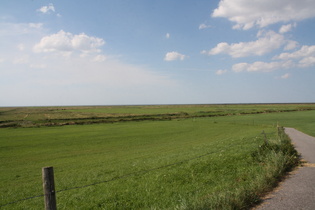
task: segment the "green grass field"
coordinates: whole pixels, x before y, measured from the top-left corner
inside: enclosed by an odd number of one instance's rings
[[[271,189],[282,174],[296,162],[293,154],[275,148],[280,148],[284,141],[278,137],[276,125],[293,127],[314,136],[315,111],[286,111],[300,109],[304,110],[313,109],[315,105],[265,105],[261,107],[252,105],[227,105],[201,109],[197,106],[172,108],[166,107],[147,108],[154,111],[135,111],[134,109],[148,109],[138,107],[134,108],[118,107],[115,112],[118,116],[125,115],[158,114],[161,108],[161,114],[187,112],[191,118],[178,117],[171,120],[148,120],[138,121],[59,126],[43,126],[42,122],[55,115],[57,119],[66,118],[78,119],[76,112],[89,118],[115,113],[104,108],[79,107],[39,108],[1,108],[0,117],[2,122],[19,121],[29,118],[35,126],[0,128],[0,206],[17,200],[42,194],[41,167],[54,166],[58,209],[214,209],[218,208],[231,209],[246,208],[259,200],[259,196]],[[5,209],[40,209],[44,208],[43,197],[37,197],[1,207]],[[196,113],[204,113],[218,111],[232,114],[218,117],[196,117]],[[245,110],[252,112],[266,112],[266,109],[278,111],[273,113],[238,115]],[[271,146],[264,150],[264,137],[261,133],[263,129],[266,133]],[[93,185],[77,189],[67,190],[79,186]]]

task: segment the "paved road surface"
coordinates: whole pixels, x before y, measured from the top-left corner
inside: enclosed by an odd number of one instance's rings
[[[285,132],[288,134],[297,150],[301,155],[303,159],[307,161],[304,167],[300,167],[289,176],[278,188],[265,199],[261,206],[254,208],[260,210],[315,210],[315,138],[307,135],[292,128],[285,128]]]

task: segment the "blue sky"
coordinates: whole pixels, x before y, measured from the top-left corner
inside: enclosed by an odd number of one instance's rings
[[[81,0],[54,1],[37,0],[8,0],[0,2],[0,106],[94,105],[141,104],[196,104],[227,103],[270,103],[315,102],[315,1],[305,0],[266,0],[262,1],[244,0],[104,0],[85,1]]]

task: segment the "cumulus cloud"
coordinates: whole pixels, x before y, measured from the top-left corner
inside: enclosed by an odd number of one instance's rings
[[[100,52],[99,48],[105,44],[105,42],[103,39],[91,36],[89,36],[83,33],[77,35],[73,35],[72,33],[62,31],[61,29],[58,33],[46,36],[41,39],[39,43],[36,44],[33,48],[34,52],[38,53],[43,52],[53,52],[70,53],[76,51],[83,53]]]
[[[313,56],[315,56],[315,45],[310,46],[304,45],[298,50],[294,52],[290,53],[282,53],[279,55],[274,57],[274,59],[288,60],[289,59],[298,59]]]
[[[14,64],[25,64],[29,63],[30,57],[29,55],[21,55],[17,58],[14,58],[13,61]]]
[[[279,78],[284,79],[288,79],[291,75],[288,73],[287,73],[283,75]]]
[[[4,22],[0,21],[0,36],[10,36],[10,37],[18,35],[30,34],[34,35],[35,34],[39,34],[43,32],[42,28],[43,24],[41,23],[14,23]]]
[[[286,33],[292,30],[293,27],[296,27],[296,24],[288,24],[286,25],[282,25],[280,29],[279,28],[279,33],[284,34],[282,33]]]
[[[250,72],[269,72],[282,69],[295,68],[304,68],[308,67],[313,66],[315,65],[315,45],[311,45],[313,46],[303,46],[298,50],[295,51],[291,53],[282,53],[279,55],[273,57],[273,60],[277,60],[279,61],[269,62],[263,62],[259,61],[252,63],[239,63],[235,64],[231,67],[234,72],[241,72],[245,71]]]
[[[227,70],[217,70],[216,73],[217,75],[221,75],[227,73]]]
[[[29,27],[34,28],[38,28],[36,29],[42,28],[43,24],[44,23],[29,23],[29,25],[28,23]]]
[[[168,39],[170,38],[170,34],[168,33],[167,32],[165,36],[167,40]]]
[[[30,64],[29,67],[35,69],[44,69],[48,66],[45,64]]]
[[[288,39],[287,41],[284,36],[273,31],[263,32],[264,31],[259,31],[257,35],[258,39],[256,41],[246,42],[242,42],[229,44],[225,42],[220,43],[209,51],[202,51],[202,53],[210,55],[225,54],[227,54],[235,58],[245,57],[250,56],[261,56],[274,50],[279,48],[285,44],[289,43]]]
[[[299,62],[299,66],[301,67],[305,67],[314,66],[315,64],[315,56],[308,56],[310,57],[306,57],[300,60]]]
[[[207,25],[203,23],[199,25],[199,30],[206,29],[206,28],[210,28],[211,26],[212,25]]]
[[[250,63],[241,63],[235,64],[232,66],[232,70],[235,72],[240,72],[244,71],[251,72],[269,72],[281,69],[285,69],[289,68],[294,67],[294,63],[291,61],[272,62],[268,63],[269,62],[265,62],[257,61],[258,62]]]
[[[174,51],[166,53],[165,57],[164,58],[165,61],[168,61],[181,60],[181,61],[186,59],[188,56],[184,55]]]
[[[288,51],[291,50],[295,49],[299,44],[298,43],[298,42],[292,40],[288,40],[286,46],[285,44],[284,50]]]
[[[51,2],[49,5],[45,6],[42,7],[37,10],[37,11],[42,13],[45,14],[49,14],[51,12],[55,12],[55,9],[53,4]]]
[[[291,53],[281,53],[280,55],[274,56],[273,60],[294,60],[298,63],[298,67],[307,67],[315,65],[315,45],[307,46],[309,45],[305,45],[300,48],[300,49],[295,51]]]
[[[212,17],[221,17],[226,18],[235,23],[233,27],[235,29],[241,29],[246,30],[251,28],[257,26],[261,28],[273,24],[281,22],[298,21],[303,20],[309,18],[315,17],[315,1],[305,0],[276,0],[278,1],[270,0],[257,1],[249,0],[221,0],[217,8],[212,12]]]
[[[22,44],[18,44],[17,46],[17,49],[19,49],[19,51],[23,51],[25,49],[25,45],[21,43]]]
[[[106,60],[107,58],[107,56],[99,54],[100,55],[96,55],[93,59],[92,57],[91,61],[96,62],[102,62]]]

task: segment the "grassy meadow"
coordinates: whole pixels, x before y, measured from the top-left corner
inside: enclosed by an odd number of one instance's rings
[[[210,117],[252,114],[285,112],[298,111],[315,110],[315,104],[236,104],[226,105],[223,104],[219,105],[158,105],[136,106],[95,106],[63,107],[16,107],[0,108],[0,128],[11,127],[29,127],[50,126],[73,125],[122,122],[131,121],[142,121],[146,120],[150,121],[163,120],[181,119],[197,117]]]
[[[245,209],[258,202],[260,197],[274,186],[284,173],[297,163],[297,157],[282,130],[277,130],[277,125],[293,127],[314,136],[315,104],[307,104],[267,105],[203,105],[163,106],[61,107],[0,108],[0,166],[0,209],[40,209],[44,207],[43,197],[38,197],[6,205],[10,202],[42,194],[41,167],[54,166],[58,209]],[[265,143],[265,137],[261,134],[264,129],[268,139],[268,144]]]

